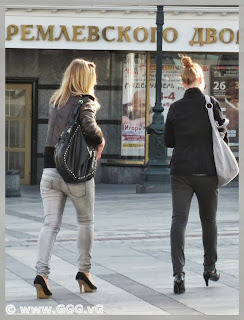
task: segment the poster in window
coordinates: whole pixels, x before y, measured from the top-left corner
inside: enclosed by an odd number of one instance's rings
[[[229,141],[230,146],[239,146],[239,137],[238,139],[239,131],[239,66],[211,66],[211,93],[220,103],[221,108],[225,117],[229,119],[228,131],[228,135]]]
[[[182,66],[172,65],[162,65],[162,88],[161,97],[162,105],[164,108],[163,116],[164,114],[164,120],[166,120],[167,114],[170,106],[173,102],[178,100],[182,98],[186,89],[183,86],[181,76]],[[155,99],[156,77],[156,64],[150,66],[150,106],[153,107],[155,103]],[[206,86],[203,94],[209,94],[209,71],[210,69],[208,65],[203,65],[202,67]]]
[[[130,62],[124,64],[123,73],[123,90],[122,103],[123,107],[122,114],[122,128],[121,151],[121,156],[144,156],[145,134],[145,123],[146,101],[146,64],[135,64]]]
[[[123,70],[123,95],[122,128],[121,151],[121,156],[144,156],[145,134],[146,95],[146,64],[125,64]],[[164,110],[163,114],[165,121],[171,103],[182,98],[185,90],[182,84],[181,75],[182,66],[172,65],[162,65],[162,84],[161,99]],[[152,122],[153,111],[152,110],[155,104],[156,82],[156,64],[150,64],[150,85],[149,118],[149,123]],[[208,93],[209,89],[209,66],[203,66],[206,85],[205,93]]]

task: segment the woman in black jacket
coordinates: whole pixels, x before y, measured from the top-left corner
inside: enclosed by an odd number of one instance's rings
[[[217,234],[216,217],[218,197],[218,184],[215,165],[214,161],[212,139],[212,130],[205,104],[205,98],[203,93],[205,86],[204,78],[202,69],[199,64],[193,63],[190,57],[185,56],[181,56],[181,61],[183,65],[182,75],[182,81],[186,90],[183,98],[171,104],[167,117],[165,127],[165,143],[167,147],[174,148],[170,166],[172,201],[173,209],[171,229],[171,255],[173,267],[174,285],[174,293],[185,293],[185,273],[183,269],[185,264],[184,248],[185,238],[185,233],[192,197],[195,192],[199,205],[199,211],[202,228],[202,236],[204,251],[204,271],[203,276],[207,286],[209,280],[218,281],[220,275],[215,266],[217,259]],[[221,127],[226,121],[223,117],[219,103],[215,98],[211,97],[215,119]],[[225,135],[225,140],[227,143],[226,129],[221,129]]]
[[[94,95],[94,87],[96,80],[95,64],[91,62],[80,59],[75,59],[70,64],[65,71],[60,88],[51,97],[50,104],[49,119],[47,137],[44,152],[44,168],[41,180],[40,187],[44,210],[44,224],[39,235],[38,246],[38,259],[36,265],[37,276],[34,281],[38,298],[50,298],[52,294],[49,289],[48,281],[48,277],[50,270],[49,264],[51,257],[53,246],[61,225],[64,208],[67,197],[71,199],[76,210],[78,235],[77,243],[78,251],[78,272],[75,279],[79,282],[81,293],[83,287],[85,292],[94,292],[97,288],[93,283],[90,275],[94,222],[94,178],[84,182],[74,184],[65,182],[56,169],[54,159],[54,148],[61,134],[73,116],[74,111],[81,97],[84,102],[80,110],[80,120],[81,126],[86,137],[87,142],[97,148],[97,159],[100,159],[103,148],[105,144],[102,132],[96,122],[95,114],[98,109],[99,105]]]

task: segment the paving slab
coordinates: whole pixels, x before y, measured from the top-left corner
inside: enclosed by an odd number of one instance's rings
[[[6,305],[13,304],[16,308],[16,314],[21,314],[23,306],[40,308],[45,306],[52,309],[31,309],[44,315],[48,311],[57,315],[57,307],[70,305],[84,306],[83,314],[130,315],[238,315],[239,311],[239,230],[238,185],[234,183],[225,188],[220,188],[217,219],[218,225],[218,259],[217,266],[222,276],[217,283],[211,282],[207,288],[202,275],[203,269],[203,252],[197,200],[193,198],[186,234],[185,254],[186,258],[186,293],[182,295],[173,294],[173,282],[170,249],[171,197],[170,193],[154,194],[136,194],[136,185],[96,185],[95,218],[95,234],[92,263],[92,278],[98,288],[97,292],[81,294],[75,276],[77,271],[76,216],[72,203],[68,200],[65,208],[62,226],[55,243],[51,262],[50,287],[53,294],[52,299],[44,300],[36,300],[36,292],[33,283],[37,253],[37,240],[43,221],[43,210],[38,186],[21,186],[21,198],[6,198]],[[69,314],[69,310],[60,310],[65,314]]]

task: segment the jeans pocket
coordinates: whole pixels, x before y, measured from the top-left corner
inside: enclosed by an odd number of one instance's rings
[[[71,195],[77,198],[80,198],[86,195],[86,183],[84,182],[75,184],[71,183],[67,183],[67,187],[70,194]]]
[[[47,177],[42,176],[40,184],[40,186],[45,188],[52,189],[53,181],[53,180]]]
[[[52,189],[53,187],[53,180],[45,176],[46,177],[42,176],[40,184],[40,188],[41,190],[44,189]]]

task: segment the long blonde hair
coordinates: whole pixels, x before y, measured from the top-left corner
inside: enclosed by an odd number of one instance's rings
[[[183,68],[181,73],[181,77],[184,84],[190,85],[196,81],[200,76],[203,76],[203,71],[201,67],[198,63],[193,63],[191,58],[182,54],[179,54]]]
[[[54,107],[57,106],[58,108],[63,106],[68,100],[72,96],[80,95],[85,94],[89,94],[94,96],[94,86],[96,83],[96,79],[95,64],[92,62],[77,58],[72,61],[65,71],[63,75],[62,81],[59,89],[55,91],[50,100],[50,103],[53,103]]]

